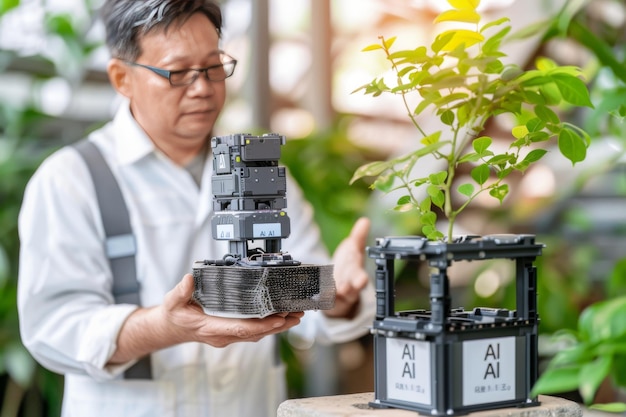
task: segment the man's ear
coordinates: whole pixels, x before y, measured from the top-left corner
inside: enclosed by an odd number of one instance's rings
[[[107,71],[110,82],[114,89],[119,93],[128,98],[130,98],[132,89],[130,88],[131,78],[130,70],[129,66],[119,59],[111,59],[107,66]]]

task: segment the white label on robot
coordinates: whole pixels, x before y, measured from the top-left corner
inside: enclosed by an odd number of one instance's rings
[[[515,368],[516,360],[515,337],[505,337],[466,341],[463,344],[463,406],[514,400],[516,391],[516,381]]]
[[[386,356],[387,390],[389,399],[399,400],[422,404],[431,405],[431,371],[430,346],[429,342],[398,338],[386,338]]]
[[[234,239],[234,225],[232,224],[219,224],[215,227],[217,227],[217,234],[216,238],[219,239],[229,240]]]
[[[253,225],[253,237],[258,238],[277,238],[281,237],[281,223],[258,223]]]

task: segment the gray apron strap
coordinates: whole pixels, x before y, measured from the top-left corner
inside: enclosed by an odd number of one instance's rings
[[[139,284],[137,280],[135,259],[136,247],[135,239],[131,228],[128,210],[117,182],[110,169],[96,145],[88,140],[82,140],[73,145],[85,161],[90,172],[96,193],[106,237],[106,250],[113,276],[113,294],[116,304],[124,303],[141,305],[139,294]],[[135,365],[125,371],[125,379],[152,379],[150,355],[147,355],[139,360]]]

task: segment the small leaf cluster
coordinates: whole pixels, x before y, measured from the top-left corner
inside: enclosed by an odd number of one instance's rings
[[[371,187],[387,193],[403,189],[406,193],[398,199],[395,210],[416,210],[421,221],[423,235],[432,240],[444,239],[444,234],[436,229],[437,211],[443,212],[449,223],[447,238],[451,240],[455,218],[479,195],[486,192],[501,203],[510,191],[505,179],[514,172],[523,172],[545,155],[547,142],[556,141],[561,154],[574,164],[585,159],[590,136],[582,129],[561,119],[557,110],[561,105],[593,107],[580,68],[572,66],[560,66],[548,58],[537,58],[533,70],[524,70],[517,65],[503,62],[505,56],[502,46],[511,29],[508,18],[503,18],[480,25],[481,15],[476,11],[480,0],[447,0],[453,8],[440,14],[435,21],[452,23],[459,28],[445,30],[438,34],[429,48],[420,45],[414,49],[394,50],[395,37],[379,37],[380,42],[366,47],[363,51],[383,52],[388,61],[395,81],[391,83],[386,77],[378,77],[355,90],[374,97],[386,94],[398,95],[404,103],[408,116],[420,135],[420,143],[416,150],[396,158],[369,163],[358,168],[350,183],[365,177],[376,177]],[[492,137],[481,135],[488,120],[502,114],[511,115],[516,124],[511,131],[509,146],[505,152],[497,151]],[[426,157],[444,161],[445,169],[422,178],[412,176],[414,166]],[[433,132],[425,132],[417,117],[428,111],[440,119],[442,128]],[[472,181],[458,185],[454,181],[461,164],[469,164]],[[453,205],[452,197],[455,190],[461,197],[461,201]],[[426,193],[416,192],[422,186]]]
[[[615,386],[626,387],[626,319],[626,298],[625,294],[626,274],[626,258],[618,262],[609,280],[609,285],[619,281],[621,286],[620,295],[591,304],[579,316],[577,332],[565,331],[555,334],[556,339],[573,341],[568,348],[559,351],[553,358],[534,386],[531,395],[561,393],[578,390],[585,404],[592,404],[602,382],[610,377]],[[626,412],[626,404],[622,403],[595,404],[593,408],[614,412]]]

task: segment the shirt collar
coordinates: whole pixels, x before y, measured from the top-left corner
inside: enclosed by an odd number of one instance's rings
[[[152,141],[131,114],[129,101],[125,101],[120,106],[113,120],[114,134],[113,140],[117,159],[121,165],[131,164],[156,151],[156,149]]]

